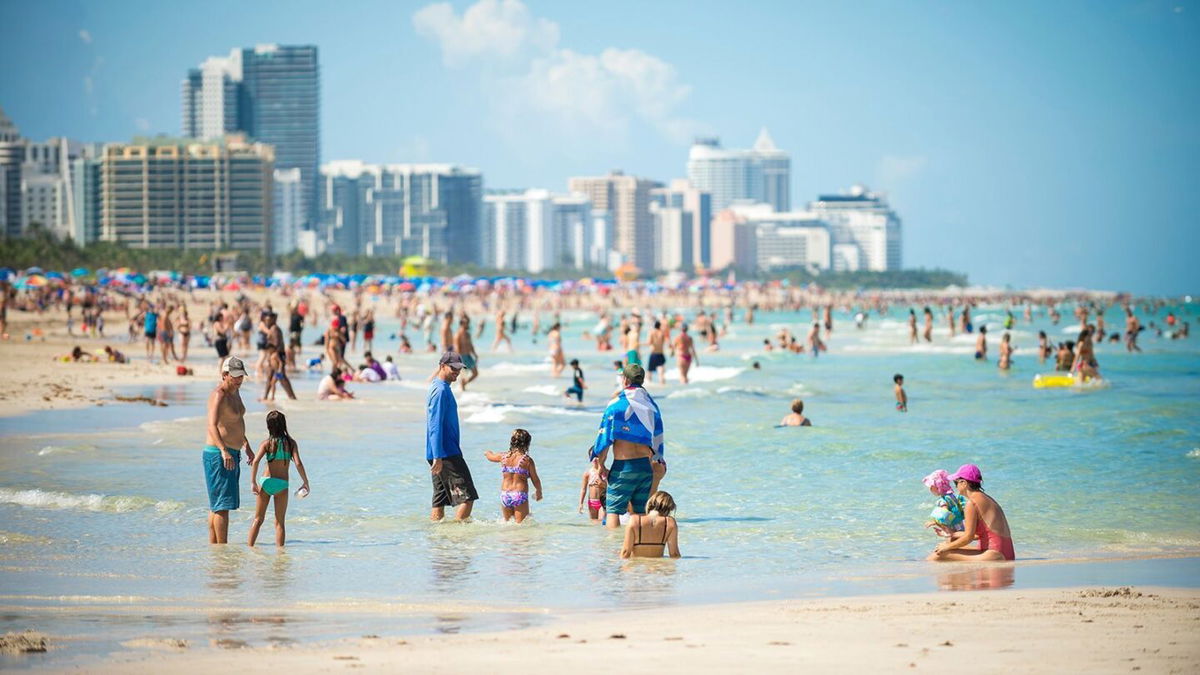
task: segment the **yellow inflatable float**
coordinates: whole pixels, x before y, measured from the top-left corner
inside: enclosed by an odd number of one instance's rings
[[[1079,386],[1085,386],[1094,384],[1093,379],[1089,377],[1085,377],[1082,383],[1077,382],[1074,376],[1067,374],[1056,373],[1054,374],[1036,374],[1033,380],[1033,386],[1038,389],[1047,388],[1059,388]]]

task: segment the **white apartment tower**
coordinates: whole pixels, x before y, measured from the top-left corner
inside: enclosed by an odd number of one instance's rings
[[[861,185],[854,185],[848,193],[820,195],[817,200],[811,203],[809,209],[818,218],[828,223],[832,240],[834,271],[854,271],[858,270],[879,271],[900,270],[902,265],[901,232],[901,220],[889,206],[884,195],[873,193]]]
[[[723,149],[716,138],[698,138],[690,149],[687,165],[687,176],[693,186],[712,195],[711,209],[715,215],[737,200],[747,200],[771,204],[776,211],[784,212],[790,210],[790,155],[776,147],[765,127],[751,149],[741,150]]]
[[[275,169],[274,174],[272,244],[271,248],[274,255],[282,255],[290,253],[300,248],[300,236],[305,220],[303,210],[302,190],[301,186],[302,176],[300,169],[294,167],[286,169]]]
[[[591,201],[583,194],[556,195],[542,189],[531,189],[521,192],[492,193],[484,196],[486,253],[485,262],[491,267],[537,273],[552,269],[584,269],[591,265],[591,243],[594,239]]]

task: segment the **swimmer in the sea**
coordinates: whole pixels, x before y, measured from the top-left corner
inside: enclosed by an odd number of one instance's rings
[[[896,373],[893,378],[894,384],[894,391],[896,398],[896,410],[899,412],[907,412],[907,396],[903,386],[904,379],[902,374]]]
[[[977,360],[987,361],[987,343],[986,339],[987,331],[986,326],[980,326],[978,339],[977,337],[976,349],[974,357]]]
[[[811,421],[802,414],[804,406],[803,402],[800,398],[793,400],[791,407],[792,412],[784,417],[779,424],[781,426],[812,426]]]

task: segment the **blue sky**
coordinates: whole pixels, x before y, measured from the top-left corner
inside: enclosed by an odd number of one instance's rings
[[[481,167],[488,187],[566,187],[567,177],[620,169],[662,180],[683,175],[689,138],[696,133],[718,134],[727,147],[747,147],[764,125],[792,156],[794,203],[861,182],[887,193],[904,220],[905,264],[967,271],[974,283],[1087,287],[1148,293],[1200,292],[1200,276],[1191,267],[1200,248],[1200,217],[1192,199],[1200,190],[1200,4],[1193,0],[1074,2],[561,2],[502,0],[471,2],[94,2],[2,0],[0,104],[28,138],[64,135],[83,140],[120,141],[139,134],[180,131],[179,83],[187,70],[208,56],[263,42],[318,44],[322,68],[323,159],[456,162]]]

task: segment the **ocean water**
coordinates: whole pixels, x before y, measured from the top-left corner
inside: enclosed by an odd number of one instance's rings
[[[873,315],[863,331],[838,314],[829,352],[818,357],[761,351],[762,340],[784,325],[803,335],[809,312],[760,314],[755,324],[734,323],[717,354],[702,354],[691,385],[680,385],[671,359],[667,385],[649,385],[664,414],[669,472],[662,484],[677,500],[682,561],[620,561],[619,536],[592,525],[576,512],[587,450],[615,382],[611,359],[581,338],[596,320],[586,313],[564,314],[566,357],[581,359],[590,386],[582,409],[560,396],[570,377],[550,378],[544,339],[534,345],[526,325],[516,332],[514,353],[491,354],[491,330],[480,340],[482,376],[459,401],[464,451],[481,494],[472,523],[429,523],[430,478],[424,457],[423,414],[431,354],[396,356],[394,340],[377,340],[375,354],[393,353],[405,379],[398,383],[351,385],[359,401],[317,402],[315,375],[295,379],[300,401],[280,401],[311,475],[312,495],[289,504],[287,550],[275,550],[269,514],[256,550],[244,546],[253,504],[248,467],[242,466],[242,509],[232,514],[229,547],[207,544],[207,503],[201,466],[207,381],[129,391],[167,399],[166,409],[130,404],[32,414],[0,421],[0,631],[31,627],[76,636],[99,652],[129,637],[164,634],[262,643],[387,631],[454,631],[494,625],[526,625],[550,611],[579,611],[814,595],[1038,583],[1038,568],[1065,560],[1185,557],[1167,568],[1174,582],[1200,583],[1200,419],[1200,342],[1143,335],[1141,355],[1107,343],[1096,352],[1110,386],[1085,390],[1035,390],[1033,374],[1052,370],[1033,356],[1038,328],[1061,340],[1071,331],[1040,316],[1012,331],[1017,353],[1012,372],[999,373],[993,358],[1001,327],[989,324],[991,362],[972,360],[974,335],[950,339],[940,318],[932,344],[909,345],[902,314],[889,317]],[[921,477],[968,462],[981,466],[987,491],[1006,509],[1022,564],[983,572],[923,562],[937,539],[922,526],[932,504]],[[530,522],[518,527],[498,520],[499,471],[482,457],[485,449],[502,450],[515,427],[528,428],[545,493]],[[254,401],[258,385],[249,381],[243,389],[252,444],[265,437],[265,405]],[[803,397],[813,428],[775,428],[795,397]],[[893,409],[892,374],[905,375],[909,413]],[[1087,573],[1059,572],[1045,585],[1090,579]],[[978,321],[999,320],[1002,308],[980,308]],[[386,338],[396,328],[384,320],[378,332]],[[1120,326],[1119,312],[1109,312],[1109,326]],[[1197,306],[1181,308],[1195,324]]]

